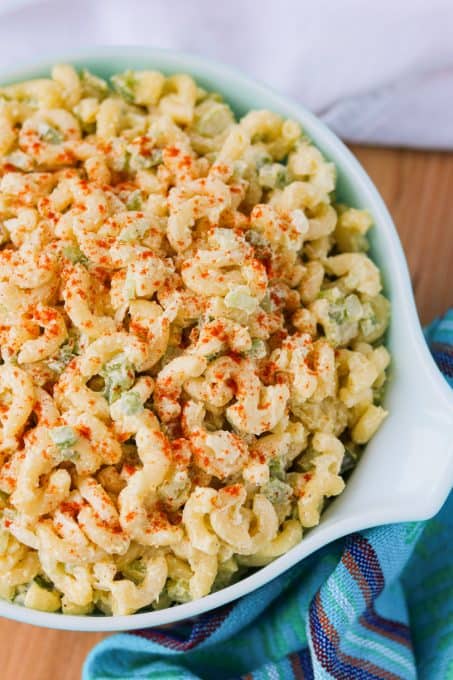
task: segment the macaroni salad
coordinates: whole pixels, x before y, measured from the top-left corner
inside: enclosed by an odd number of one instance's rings
[[[325,500],[343,492],[344,478],[387,414],[380,404],[389,354],[381,342],[389,319],[389,303],[381,294],[380,272],[367,255],[370,215],[335,202],[335,169],[305,137],[298,123],[265,110],[251,111],[239,120],[218,94],[202,90],[190,76],[136,70],[114,75],[109,83],[89,72],[58,64],[49,77],[0,88],[0,597],[35,609],[72,614],[129,614],[146,607],[160,608],[202,597],[290,550],[302,539],[303,531],[318,524]]]

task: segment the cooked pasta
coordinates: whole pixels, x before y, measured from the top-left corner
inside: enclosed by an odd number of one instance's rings
[[[335,203],[336,170],[309,141],[298,124],[269,111],[251,111],[239,120],[218,94],[202,90],[188,74],[165,76],[155,71],[126,71],[106,81],[90,72],[59,64],[47,78],[0,87],[0,597],[40,610],[68,614],[126,615],[147,607],[160,608],[202,597],[282,555],[303,540],[303,532],[319,523],[325,503],[344,489],[346,475],[387,414],[380,403],[389,355],[383,344],[390,306],[381,292],[381,274],[367,254],[371,218],[365,211]]]

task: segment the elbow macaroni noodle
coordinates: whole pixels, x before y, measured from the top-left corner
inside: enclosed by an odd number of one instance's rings
[[[335,169],[302,133],[299,124],[268,111],[251,111],[238,121],[219,95],[202,90],[188,74],[166,76],[153,71],[130,71],[112,76],[110,84],[91,73],[59,64],[48,78],[0,87],[0,596],[28,607],[71,614],[126,615],[147,607],[159,608],[201,597],[287,552],[302,539],[303,531],[318,524],[326,500],[342,492],[347,474],[387,414],[380,402],[390,356],[381,342],[389,320],[389,303],[381,293],[380,271],[366,254],[371,218],[365,211],[335,203]]]

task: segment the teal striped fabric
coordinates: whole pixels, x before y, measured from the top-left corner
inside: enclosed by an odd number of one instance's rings
[[[327,546],[267,585],[234,603],[199,617],[192,626],[170,629],[150,629],[114,635],[97,645],[87,658],[82,680],[131,680],[135,679],[184,680],[287,680],[453,680],[453,564],[450,545],[453,532],[453,493],[440,513],[430,521],[385,526],[356,533]],[[452,311],[426,329],[426,335],[434,356],[453,387],[453,315]]]

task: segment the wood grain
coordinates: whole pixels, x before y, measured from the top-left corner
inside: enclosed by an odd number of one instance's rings
[[[355,147],[354,151],[378,187],[394,218],[408,259],[421,320],[425,322],[446,310],[453,302],[453,154],[448,154]],[[51,631],[4,620],[0,620],[0,655],[2,666],[0,673],[1,680],[79,680],[84,659],[91,648],[105,636],[93,634]]]
[[[424,324],[446,310],[453,302],[453,153],[429,153],[416,151],[355,147],[353,150],[379,189],[394,219],[408,260],[418,309],[421,320]]]

